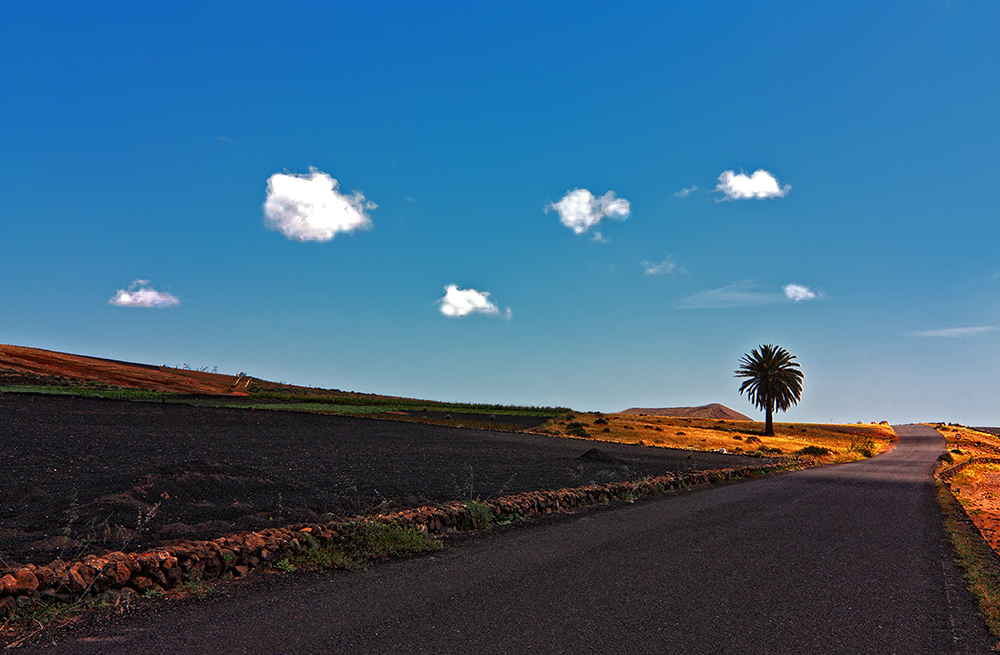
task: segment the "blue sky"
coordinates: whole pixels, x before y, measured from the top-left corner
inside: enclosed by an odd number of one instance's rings
[[[1000,425],[1000,224],[996,185],[1000,175],[1000,4],[991,0],[864,2],[520,3],[36,3],[0,2],[0,342],[156,364],[206,366],[299,384],[445,400],[567,406],[601,411],[720,402],[756,417],[733,375],[742,354],[763,343],[779,344],[798,356],[805,376],[802,401],[779,419],[825,422],[943,420]]]

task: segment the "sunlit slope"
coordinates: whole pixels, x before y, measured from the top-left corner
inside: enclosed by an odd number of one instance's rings
[[[775,423],[775,437],[763,437],[763,423],[714,419],[685,418],[643,415],[590,413],[565,415],[544,424],[538,431],[548,434],[592,439],[602,441],[703,451],[721,451],[770,457],[799,456],[826,463],[852,461],[872,456],[888,447],[894,438],[894,432],[888,424],[831,425]]]

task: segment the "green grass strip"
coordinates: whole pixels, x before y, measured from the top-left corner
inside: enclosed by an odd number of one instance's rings
[[[303,552],[288,556],[277,563],[276,568],[287,571],[298,569],[334,569],[360,570],[373,560],[391,556],[439,551],[444,547],[437,539],[408,528],[367,521],[356,521],[337,527],[337,536],[322,548],[310,548]]]
[[[553,417],[569,412],[567,408],[485,404],[453,403],[380,396],[356,397],[345,394],[321,395],[308,395],[266,392],[252,394],[248,397],[233,398],[225,396],[193,400],[180,393],[147,391],[128,388],[106,388],[86,386],[0,385],[0,392],[45,394],[121,400],[174,400],[198,406],[205,406],[268,409],[282,409],[311,412],[327,412],[349,414],[375,414],[394,411],[420,413],[425,411],[440,412],[494,414],[500,416],[530,416]]]
[[[159,392],[125,388],[106,388],[90,387],[27,385],[11,385],[7,386],[0,386],[0,392],[21,393],[26,393],[108,399],[115,400],[157,400],[168,399],[178,394],[167,392]]]

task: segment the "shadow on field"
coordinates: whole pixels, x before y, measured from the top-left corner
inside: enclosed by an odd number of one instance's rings
[[[295,522],[320,522],[340,516],[463,499],[488,499],[510,494],[640,478],[675,470],[761,464],[768,460],[526,434],[279,411],[212,408],[7,393],[0,396],[0,433],[2,440],[0,488],[0,566],[51,561],[106,550],[139,549],[176,538],[200,539]]]

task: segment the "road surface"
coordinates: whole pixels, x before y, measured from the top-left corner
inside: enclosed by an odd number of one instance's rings
[[[491,533],[435,555],[385,563],[360,573],[331,573],[302,577],[270,577],[274,584],[236,586],[230,597],[163,605],[152,611],[103,622],[62,638],[56,646],[33,646],[23,652],[128,654],[151,653],[477,653],[862,653],[928,655],[988,652],[993,643],[961,579],[941,523],[930,472],[945,440],[930,427],[904,426],[894,451],[864,462],[805,471],[697,491],[570,519]]]

